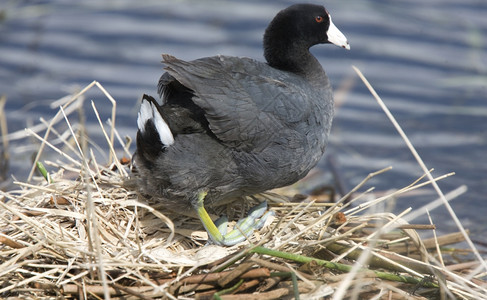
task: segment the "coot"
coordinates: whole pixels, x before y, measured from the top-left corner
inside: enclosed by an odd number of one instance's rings
[[[218,55],[190,61],[184,61],[169,55],[163,55],[166,73],[160,78],[158,87],[162,102],[161,106],[150,96],[144,94],[137,121],[138,127],[136,142],[137,148],[133,158],[135,173],[141,193],[159,199],[173,210],[195,209],[214,244],[232,245],[245,239],[258,225],[256,219],[261,217],[266,208],[265,204],[261,205],[239,224],[239,228],[227,234],[225,224],[217,228],[206,212],[204,205],[210,206],[226,199],[249,195],[292,184],[305,176],[318,162],[325,150],[333,116],[333,103],[332,90],[327,76],[317,59],[309,51],[310,47],[317,44],[332,43],[349,50],[348,41],[332,22],[329,14],[323,6],[308,4],[295,4],[279,12],[266,29],[263,43],[266,63],[247,58]]]

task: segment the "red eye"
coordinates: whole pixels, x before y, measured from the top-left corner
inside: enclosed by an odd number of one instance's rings
[[[316,16],[315,19],[316,22],[319,23],[323,22],[324,18],[321,16]]]

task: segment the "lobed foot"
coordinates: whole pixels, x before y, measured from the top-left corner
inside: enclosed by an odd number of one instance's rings
[[[206,192],[201,192],[198,197],[198,201],[195,208],[196,208],[198,215],[210,238],[215,244],[219,245],[232,246],[245,240],[253,234],[254,230],[260,229],[265,223],[268,217],[273,214],[272,210],[267,212],[267,203],[265,201],[254,207],[249,211],[249,215],[237,222],[234,229],[227,233],[227,224],[228,222],[226,217],[221,217],[215,222],[212,221],[204,207],[204,199],[206,196]]]

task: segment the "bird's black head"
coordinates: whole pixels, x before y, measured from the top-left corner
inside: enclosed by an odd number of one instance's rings
[[[267,28],[264,35],[264,56],[270,65],[280,68],[285,69],[286,61],[294,58],[308,52],[310,47],[317,44],[332,43],[346,49],[350,48],[346,38],[336,27],[331,20],[330,15],[323,6],[310,4],[296,4],[282,10],[276,15]]]

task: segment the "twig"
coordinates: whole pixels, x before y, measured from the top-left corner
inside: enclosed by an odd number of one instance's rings
[[[424,230],[429,230],[436,229],[436,226],[433,224],[406,224],[402,225],[398,225],[394,227],[397,229],[405,229]],[[355,227],[360,225],[364,228],[379,228],[383,226],[383,224],[378,224],[368,223],[362,224],[354,223],[350,223],[346,225],[348,226],[343,227],[344,230],[347,230],[351,228],[351,227]]]
[[[0,294],[2,294],[8,291],[18,287],[23,286],[40,279],[41,278],[43,278],[51,274],[55,273],[59,271],[58,269],[51,269],[47,271],[28,278],[20,282],[15,283],[5,287],[5,288],[0,289]]]
[[[115,283],[111,283],[110,286],[116,290],[119,290],[131,295],[133,295],[141,299],[148,300],[153,300],[153,297],[149,297],[144,295],[140,292],[133,289],[134,288],[129,288]]]
[[[403,257],[391,251],[381,251],[377,251],[382,255],[406,267],[421,273],[431,274],[429,266],[425,266],[425,264],[418,261],[405,260]],[[393,271],[400,272],[404,271],[404,268],[399,267],[395,264],[392,264],[387,261],[373,255],[368,262],[370,267],[387,269]],[[336,254],[342,254],[347,252],[351,248],[342,244],[334,243],[327,245],[326,249]],[[347,254],[346,257],[352,260],[357,260],[364,251],[361,249],[355,249]]]
[[[294,271],[287,266],[281,264],[273,263],[269,261],[255,257],[250,260],[258,264],[263,267],[273,270],[281,272],[291,272]],[[302,273],[307,279],[310,279],[313,278],[309,275]]]
[[[264,292],[256,294],[247,294],[229,295],[225,295],[221,296],[221,300],[263,300],[276,299],[280,299],[290,293],[289,289],[285,288],[280,288],[268,292]]]
[[[458,243],[464,241],[464,235],[460,232],[455,232],[457,233],[452,233],[441,236],[436,239],[432,238],[423,240],[423,244],[427,249],[435,248],[437,242],[439,246]],[[388,250],[392,252],[399,253],[405,253],[411,250],[409,245],[389,245]],[[467,235],[469,232],[467,229]]]
[[[16,241],[15,241],[10,238],[6,236],[2,233],[0,233],[0,243],[8,246],[12,248],[13,248],[17,249],[26,247],[26,246]]]
[[[249,262],[245,262],[240,264],[233,270],[225,276],[219,279],[218,281],[218,285],[222,287],[224,287],[232,281],[239,277],[250,270],[254,264]]]

